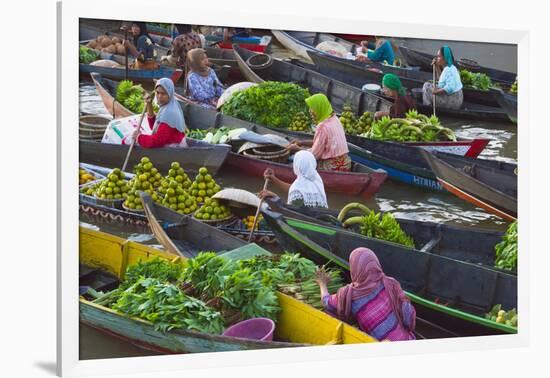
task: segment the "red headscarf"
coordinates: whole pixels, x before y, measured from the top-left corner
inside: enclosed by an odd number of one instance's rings
[[[384,274],[378,259],[374,252],[367,248],[356,248],[351,254],[349,259],[351,275],[351,283],[339,289],[336,294],[338,306],[337,311],[340,318],[344,320],[350,319],[351,313],[352,301],[359,299],[372,293],[378,286],[382,282],[390,299],[393,310],[401,326],[404,327],[402,309],[402,303],[408,300],[403,291],[398,281]],[[414,323],[412,328],[414,329]]]

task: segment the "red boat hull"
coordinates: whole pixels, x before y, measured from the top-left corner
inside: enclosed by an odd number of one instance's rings
[[[386,172],[347,172],[325,171],[319,170],[326,191],[344,193],[354,195],[360,195],[364,197],[370,197],[377,193],[387,177]],[[288,183],[292,183],[296,178],[291,165],[272,162],[249,157],[230,152],[225,161],[224,165],[237,170],[247,175],[263,178],[263,173],[267,168],[271,168],[277,177]]]

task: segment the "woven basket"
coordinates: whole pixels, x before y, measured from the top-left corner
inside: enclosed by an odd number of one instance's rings
[[[263,147],[258,147],[250,149],[252,152],[247,151],[243,151],[243,155],[280,163],[287,163],[290,152],[288,149],[281,148],[277,146],[267,146]]]
[[[271,56],[267,54],[258,54],[252,56],[248,58],[246,62],[247,64],[252,70],[257,71],[262,71],[267,69],[271,67],[273,61]]]
[[[79,139],[101,141],[108,125],[111,120],[107,117],[98,115],[86,115],[80,116],[79,123]]]

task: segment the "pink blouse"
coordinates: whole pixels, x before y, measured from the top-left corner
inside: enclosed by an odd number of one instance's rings
[[[318,125],[314,136],[311,151],[317,160],[325,160],[335,158],[347,154],[349,151],[345,135],[344,129],[337,116],[333,115]]]

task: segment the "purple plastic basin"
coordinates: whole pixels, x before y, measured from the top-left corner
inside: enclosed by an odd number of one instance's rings
[[[224,336],[244,338],[265,341],[272,341],[275,327],[275,323],[269,318],[251,318],[235,324],[228,328],[223,334]]]

